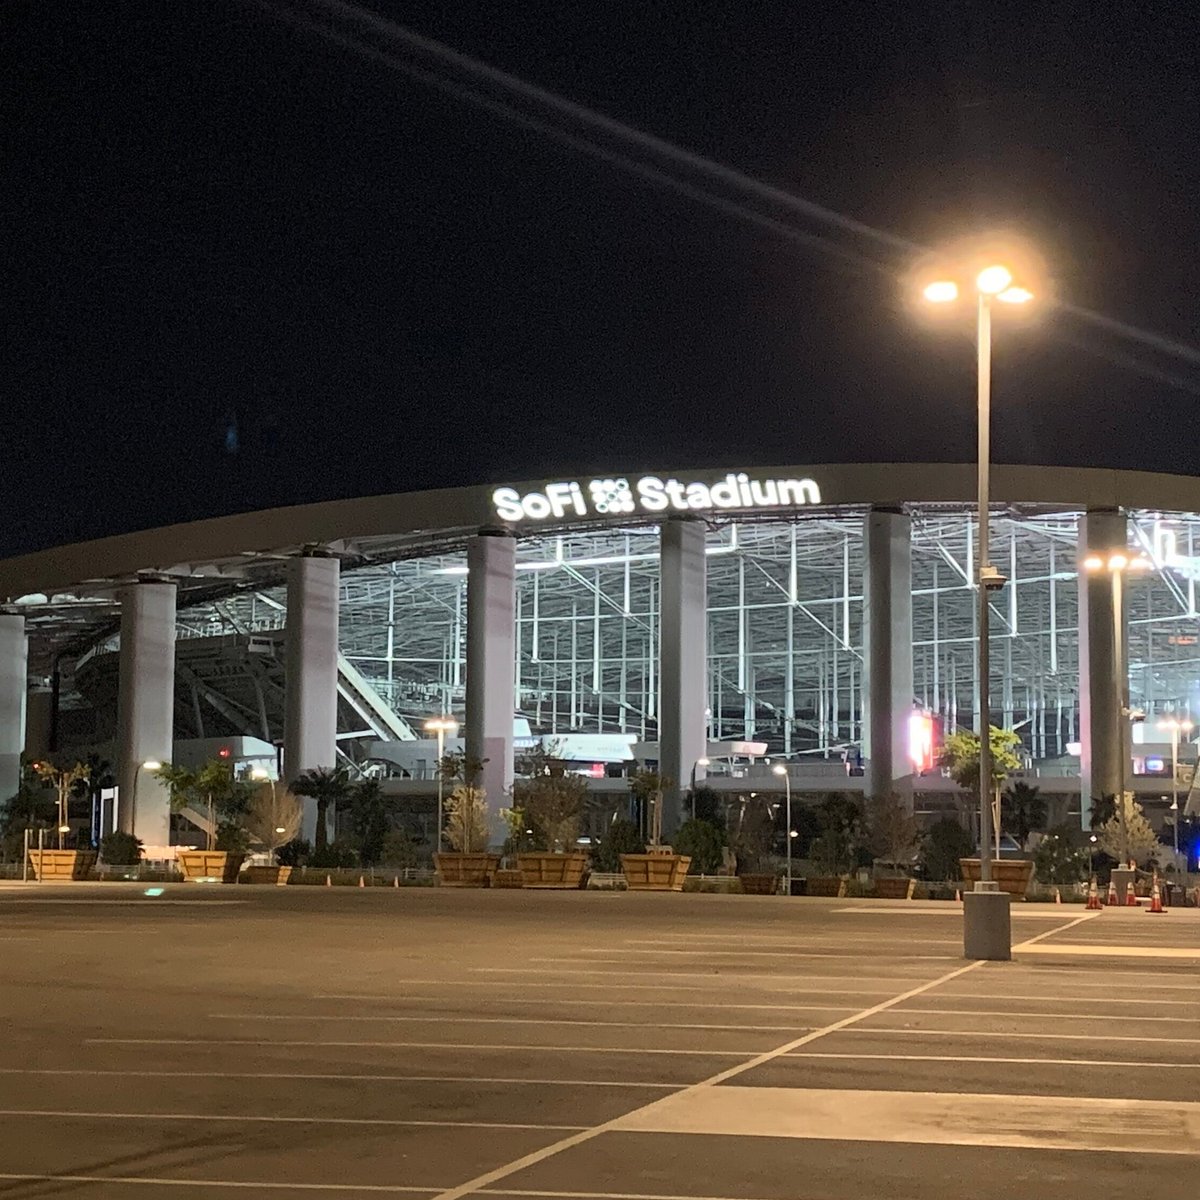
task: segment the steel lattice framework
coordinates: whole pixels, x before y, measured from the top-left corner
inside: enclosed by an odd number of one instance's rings
[[[863,510],[847,510],[783,520],[713,522],[708,531],[710,737],[766,739],[775,753],[821,754],[855,746],[862,736]],[[658,534],[654,525],[636,524],[525,537],[518,543],[518,654],[515,705],[539,732],[627,732],[656,737],[657,678]],[[1077,512],[997,511],[993,519],[993,560],[1010,581],[993,603],[992,693],[995,718],[1018,730],[1034,758],[1059,756],[1078,737]],[[462,710],[466,619],[466,556],[458,544],[445,552],[358,567],[342,573],[341,650],[393,708],[414,723],[433,712]],[[948,725],[970,726],[976,702],[973,521],[962,507],[912,506],[914,701],[942,715]],[[1193,546],[1200,547],[1200,517],[1189,514],[1130,513],[1130,543],[1154,556],[1155,569],[1129,582],[1131,698],[1151,711],[1200,711],[1200,674]],[[281,629],[287,620],[283,588],[238,593],[180,612],[180,638]]]

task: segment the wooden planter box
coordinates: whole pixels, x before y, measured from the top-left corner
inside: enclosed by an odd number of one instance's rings
[[[480,888],[489,886],[499,867],[500,855],[481,852],[477,853],[437,853],[434,857],[439,883],[443,886]]]
[[[185,881],[205,881],[227,883],[236,883],[246,855],[221,851],[189,850],[180,850],[177,856],[177,861]]]
[[[517,889],[523,886],[522,872],[517,869],[497,869],[492,877],[490,887],[498,889]]]
[[[622,870],[629,890],[682,891],[684,881],[691,863],[691,857],[670,853],[620,855]]]
[[[523,853],[516,855],[523,888],[578,889],[583,886],[589,856],[581,850],[567,853]]]
[[[806,896],[843,898],[846,893],[846,880],[839,877],[809,877],[806,882]]]
[[[243,870],[240,877],[240,882],[250,884],[284,886],[288,884],[293,868],[289,866],[250,865]]]
[[[877,897],[883,899],[910,900],[914,898],[916,884],[916,880],[904,878],[879,878],[874,881],[874,888]]]
[[[36,881],[82,880],[87,878],[97,859],[96,852],[88,850],[30,850],[29,857]]]
[[[1027,860],[992,859],[992,877],[997,883],[1000,891],[1022,899],[1027,893],[1033,874],[1033,861]],[[980,878],[980,860],[976,858],[961,858],[960,865],[964,883],[972,887]]]
[[[775,895],[779,888],[779,876],[769,873],[745,873],[738,876],[743,893],[750,895]]]

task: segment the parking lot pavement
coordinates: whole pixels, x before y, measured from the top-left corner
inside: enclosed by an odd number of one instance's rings
[[[0,1045],[0,1198],[72,1195],[102,1199],[170,1195],[200,1200],[278,1196],[548,1197],[563,1200],[804,1200],[885,1195],[896,1200],[967,1190],[980,1197],[1093,1196],[1123,1189],[1181,1198],[1200,1186],[1200,914],[1025,905],[1014,909],[1014,962],[970,964],[962,960],[959,906],[685,895],[168,887],[159,898],[135,888],[73,886],[0,890],[0,978],[6,1034]]]

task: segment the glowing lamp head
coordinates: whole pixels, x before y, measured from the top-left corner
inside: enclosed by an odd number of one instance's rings
[[[269,779],[269,774],[263,767],[255,767],[250,772],[250,778],[257,781],[265,781]]]
[[[786,766],[782,764],[776,764],[772,769],[773,773],[779,776],[786,776],[788,772]]]
[[[940,280],[929,283],[923,290],[924,299],[932,303],[947,303],[955,301],[958,297],[959,291],[957,284],[951,280]]]
[[[711,764],[709,758],[705,757],[701,757],[696,760],[697,762],[697,766],[703,767],[707,767]]]
[[[1128,555],[1119,552],[1111,555],[1108,561],[1108,567],[1110,571],[1122,571],[1126,569],[1129,563]]]
[[[1104,561],[1099,555],[1091,554],[1084,558],[1082,564],[1085,570],[1092,572],[1101,570],[1105,565]]]
[[[1012,273],[1005,267],[998,264],[986,267],[980,271],[976,279],[976,285],[979,291],[987,295],[998,295],[1008,289],[1012,283]]]
[[[997,294],[996,299],[1001,302],[1013,305],[1018,305],[1027,303],[1033,299],[1033,293],[1023,287],[1010,286]]]
[[[162,764],[160,761],[151,759],[146,761],[142,764],[143,768],[148,771],[157,771],[162,768]]]
[[[1150,560],[1145,555],[1138,555],[1128,562],[1128,570],[1141,571],[1149,569],[1152,565]]]

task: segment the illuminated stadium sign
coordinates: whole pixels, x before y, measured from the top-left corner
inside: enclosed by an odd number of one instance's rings
[[[512,487],[497,488],[492,495],[495,512],[504,521],[567,519],[577,517],[630,515],[638,513],[702,512],[716,510],[753,510],[821,504],[820,487],[811,479],[786,479],[752,480],[744,473],[729,473],[715,481],[682,480],[649,475],[630,479],[621,477],[547,483],[542,490],[523,493]]]

